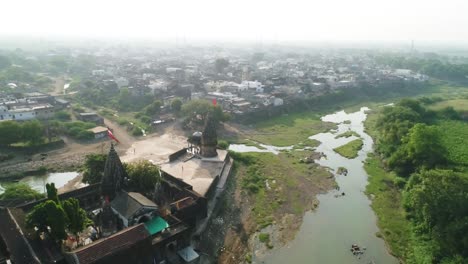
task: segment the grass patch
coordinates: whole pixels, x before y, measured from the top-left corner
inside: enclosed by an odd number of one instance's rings
[[[337,172],[337,174],[343,175],[347,175],[348,173],[348,172],[347,168],[343,167],[338,167]]]
[[[265,244],[266,244],[267,248],[272,249],[273,247],[273,246],[270,239],[270,235],[267,233],[260,233],[259,236],[259,241]]]
[[[390,248],[391,252],[397,256],[402,257],[407,255],[410,248],[411,239],[409,235],[412,233],[410,223],[405,217],[405,212],[401,205],[401,193],[397,186],[393,183],[399,180],[394,173],[385,171],[381,166],[379,158],[371,153],[365,163],[364,167],[369,176],[369,183],[366,188],[366,194],[373,197],[371,206],[378,217],[378,225],[381,231],[379,234],[384,237]]]
[[[325,132],[336,127],[336,124],[320,121],[320,114],[308,112],[303,113],[298,113],[276,117],[259,123],[256,126],[256,133],[249,136],[250,139],[266,144],[277,146],[288,146],[296,144],[299,142],[304,142],[311,136],[318,133]]]
[[[336,138],[336,139],[345,137],[346,138],[353,136],[360,137],[360,135],[354,131],[350,131],[352,130],[345,132],[340,134],[334,137]]]
[[[442,140],[443,145],[446,146],[448,153],[448,160],[457,165],[461,165],[468,166],[468,123],[460,121],[442,121],[437,124],[441,132]]]
[[[270,235],[267,233],[260,233],[259,236],[259,241],[263,243],[269,243],[270,239]]]
[[[316,164],[307,164],[299,162],[302,159],[311,156],[314,152],[306,150],[304,151],[293,151],[281,153],[277,155],[269,153],[239,153],[231,152],[238,165],[237,169],[234,176],[238,183],[244,196],[249,197],[248,201],[251,207],[252,216],[255,220],[257,231],[271,224],[275,221],[279,221],[285,213],[295,214],[301,217],[305,210],[313,208],[313,197],[312,193],[319,188],[331,188],[332,182],[330,178],[330,172]]]
[[[439,110],[443,109],[447,107],[453,107],[455,110],[460,111],[468,111],[468,99],[456,99],[452,100],[448,100],[439,102],[429,106],[430,109],[435,110]]]
[[[358,152],[362,149],[363,143],[364,142],[360,139],[356,139],[342,146],[336,148],[333,150],[342,156],[351,159],[355,158],[358,156]]]

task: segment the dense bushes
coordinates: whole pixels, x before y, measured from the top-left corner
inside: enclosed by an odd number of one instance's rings
[[[0,145],[7,146],[15,143],[24,142],[28,143],[30,145],[38,145],[44,141],[44,131],[43,126],[37,119],[32,121],[21,122],[12,121],[8,121],[0,122]]]
[[[468,154],[468,125],[460,121],[454,121],[459,119],[458,113],[452,109],[443,109],[437,112],[427,110],[421,105],[421,101],[409,100],[403,100],[393,107],[383,109],[376,124],[378,132],[377,149],[386,161],[389,168],[404,178],[396,177],[394,183],[399,189],[403,189],[404,206],[412,223],[413,234],[406,234],[412,241],[412,248],[408,249],[407,263],[466,263],[468,259],[468,225],[466,221],[468,213],[468,179],[466,161]]]
[[[66,121],[71,120],[71,116],[70,113],[67,112],[62,110],[63,111],[59,111],[55,112],[55,119],[57,119],[61,121]]]
[[[56,134],[63,134],[79,140],[87,140],[92,139],[94,138],[94,134],[90,131],[87,130],[96,126],[94,123],[90,123],[78,121],[73,122],[69,122],[51,121],[50,124],[51,130]]]
[[[17,200],[15,199],[28,201],[33,200],[44,198],[44,195],[31,188],[30,186],[25,183],[13,183],[5,186],[5,190],[3,194],[0,194],[0,200],[10,200],[8,199]]]

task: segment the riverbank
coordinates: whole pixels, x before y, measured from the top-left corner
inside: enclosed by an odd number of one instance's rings
[[[318,206],[316,195],[335,188],[335,182],[331,173],[326,169],[313,162],[304,162],[316,158],[320,155],[310,150],[303,151],[283,151],[278,154],[266,153],[252,153],[234,154],[235,168],[227,189],[218,209],[202,239],[210,242],[204,245],[203,249],[207,251],[218,248],[220,250],[208,253],[217,256],[218,263],[240,263],[252,261],[253,250],[260,255],[266,254],[265,249],[257,249],[265,243],[258,241],[257,236],[267,228],[271,236],[270,248],[282,246],[294,238],[301,225],[303,215]]]

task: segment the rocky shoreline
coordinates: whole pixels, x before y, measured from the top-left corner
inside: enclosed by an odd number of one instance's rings
[[[40,172],[51,171],[59,172],[66,171],[75,170],[82,166],[86,157],[81,153],[76,154],[71,154],[66,157],[52,158],[46,158],[43,160],[34,160],[22,162],[14,164],[10,164],[0,167],[0,178],[6,179],[11,178],[19,178],[23,177],[27,175],[36,174]]]

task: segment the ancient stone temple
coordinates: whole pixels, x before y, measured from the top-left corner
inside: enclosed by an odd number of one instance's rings
[[[210,113],[206,118],[204,129],[203,134],[202,132],[200,151],[201,149],[201,155],[204,157],[216,157],[217,155],[216,146],[217,148],[217,142],[216,123],[214,119],[212,117]]]
[[[105,165],[104,172],[101,182],[101,193],[103,197],[107,197],[107,199],[112,200],[121,189],[125,179],[127,176],[120,159],[114,148],[112,143]]]

